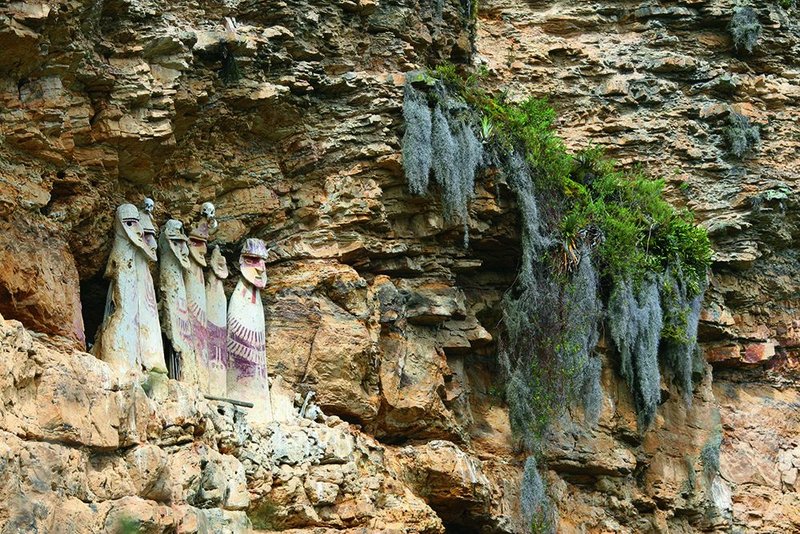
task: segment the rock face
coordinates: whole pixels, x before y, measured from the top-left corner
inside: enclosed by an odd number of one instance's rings
[[[561,512],[559,532],[730,531],[788,532],[800,529],[798,428],[797,167],[800,89],[794,57],[800,38],[798,13],[767,1],[756,8],[763,33],[752,55],[736,55],[726,27],[735,3],[728,0],[683,2],[481,2],[476,21],[471,3],[404,0],[187,2],[57,0],[49,3],[15,2],[0,6],[0,309],[7,319],[0,328],[1,526],[7,531],[111,532],[135,521],[144,532],[244,532],[249,530],[440,532],[527,532],[519,507],[524,456],[510,430],[495,356],[500,299],[517,272],[520,248],[513,196],[491,176],[480,177],[470,211],[470,247],[462,248],[462,226],[444,222],[438,196],[410,197],[403,177],[401,157],[403,72],[446,60],[487,65],[489,83],[510,89],[511,97],[548,96],[560,112],[559,132],[574,149],[599,143],[624,164],[640,163],[665,177],[672,201],[692,208],[715,240],[715,263],[700,330],[707,364],[688,408],[666,376],[657,418],[650,432],[638,434],[632,404],[612,354],[604,357],[602,410],[596,426],[584,424],[580,408],[558,424],[542,458],[550,498]],[[231,266],[243,237],[258,237],[273,245],[265,299],[268,373],[301,396],[313,389],[328,422],[281,422],[257,433],[229,405],[208,403],[193,388],[176,383],[119,383],[105,364],[82,352],[84,335],[91,344],[106,295],[101,273],[111,248],[114,207],[125,202],[139,203],[145,193],[157,200],[156,220],[192,218],[204,200],[214,199],[220,223],[216,237]],[[760,130],[760,144],[741,159],[730,154],[731,111],[747,116]]]
[[[661,407],[659,420],[643,443],[643,449],[658,452],[647,469],[643,485],[654,500],[653,528],[677,528],[669,515],[687,518],[694,528],[712,529],[712,522],[691,519],[704,508],[690,500],[674,500],[677,483],[694,469],[680,466],[680,454],[696,465],[697,453],[721,438],[720,476],[709,481],[710,497],[726,522],[713,528],[741,528],[749,532],[798,530],[798,495],[793,473],[798,441],[797,265],[798,209],[798,128],[800,88],[794,73],[794,49],[800,40],[797,9],[783,9],[778,2],[759,3],[755,13],[764,31],[751,54],[736,52],[728,27],[736,3],[722,0],[691,2],[673,6],[655,2],[525,3],[492,0],[482,4],[475,61],[488,67],[493,83],[510,89],[511,97],[546,96],[560,113],[558,131],[574,149],[599,144],[622,163],[640,164],[665,178],[673,203],[691,208],[709,232],[715,248],[713,272],[701,319],[700,334],[706,360],[713,366],[714,386],[700,385],[688,412],[669,400]],[[760,142],[741,158],[732,153],[731,112],[745,115],[760,131]],[[584,493],[569,483],[569,494]],[[635,470],[644,467],[639,454]],[[641,515],[643,505],[631,499]]]
[[[324,424],[298,419],[291,423],[274,424],[257,434],[247,424],[243,413],[227,403],[207,403],[196,389],[171,380],[159,389],[148,382],[121,383],[106,364],[86,353],[63,354],[39,343],[18,322],[0,320],[0,398],[4,407],[0,421],[0,454],[3,478],[0,520],[6,532],[121,532],[127,528],[137,532],[248,532],[252,530],[295,527],[367,528],[414,532],[443,532],[442,521],[423,500],[415,495],[385,458],[387,448],[333,416]]]

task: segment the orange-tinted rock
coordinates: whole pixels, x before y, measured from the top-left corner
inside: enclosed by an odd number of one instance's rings
[[[720,461],[720,475],[732,485],[733,524],[747,530],[764,532],[775,531],[792,532],[800,529],[800,493],[797,482],[797,473],[800,466],[800,444],[797,439],[797,430],[800,426],[800,413],[796,408],[800,399],[797,390],[792,388],[776,388],[769,385],[720,383],[713,388],[720,405],[723,433]]]
[[[736,345],[710,346],[704,347],[704,352],[706,360],[711,363],[733,363],[741,361],[741,350],[739,344]]]
[[[760,363],[769,359],[775,356],[775,343],[771,342],[765,343],[753,343],[745,346],[744,362],[751,364],[756,363]]]
[[[19,320],[32,330],[65,337],[74,342],[77,347],[83,347],[85,342],[78,275],[72,255],[66,242],[47,231],[40,224],[30,223],[22,217],[16,217],[9,223],[0,222],[0,248],[3,252],[3,260],[0,264],[0,312],[7,318]]]

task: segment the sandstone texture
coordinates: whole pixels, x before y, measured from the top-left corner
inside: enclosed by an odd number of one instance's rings
[[[666,179],[670,200],[693,210],[714,241],[715,263],[699,329],[705,360],[689,407],[666,376],[658,416],[648,433],[638,433],[632,401],[612,355],[604,356],[602,410],[595,425],[576,407],[554,428],[541,459],[550,497],[560,513],[559,532],[800,532],[800,440],[798,274],[798,149],[800,145],[800,13],[772,1],[755,5],[764,32],[752,55],[736,53],[726,28],[735,4],[729,0],[669,2],[480,2],[476,20],[470,2],[409,0],[263,1],[54,0],[0,4],[0,315],[0,532],[402,532],[528,532],[519,505],[525,453],[511,431],[496,358],[500,299],[515,278],[521,250],[514,197],[493,175],[480,177],[470,211],[470,246],[462,247],[462,225],[444,222],[438,194],[412,198],[404,181],[400,149],[404,72],[445,61],[488,68],[487,83],[509,90],[510,97],[547,96],[560,113],[558,131],[573,149],[598,144],[625,165],[641,164]],[[292,420],[257,432],[228,404],[206,401],[196,390],[173,381],[120,381],[104,363],[81,351],[93,342],[107,293],[102,275],[111,245],[114,208],[125,201],[140,204],[145,193],[156,200],[155,222],[196,217],[203,201],[214,200],[220,224],[217,242],[232,267],[244,237],[262,237],[272,248],[265,299],[269,374],[299,396],[313,390],[327,421]],[[725,131],[731,110],[746,116],[760,128],[760,144],[742,159],[730,156]]]
[[[798,281],[797,270],[800,104],[797,53],[800,31],[797,8],[774,2],[752,3],[763,32],[751,54],[736,50],[728,26],[737,2],[721,0],[678,2],[517,2],[490,0],[481,4],[474,63],[486,67],[491,83],[509,90],[511,98],[547,97],[559,113],[558,132],[574,150],[597,144],[624,165],[640,165],[665,179],[672,203],[690,208],[708,230],[714,247],[714,265],[701,319],[700,336],[705,357],[713,368],[713,388],[701,384],[688,411],[669,400],[661,408],[655,429],[644,437],[643,451],[655,452],[642,485],[654,500],[653,526],[639,526],[635,531],[679,528],[664,520],[666,508],[687,519],[694,529],[741,529],[747,532],[782,532],[799,530],[793,458],[798,446]],[[677,488],[709,439],[722,441],[719,480],[703,481],[724,522],[720,523],[696,499],[696,492]],[[760,130],[760,143],[740,159],[732,154],[726,132],[731,111],[747,116]],[[625,497],[639,509],[638,498]],[[686,458],[685,467],[678,466],[681,454]],[[580,447],[568,449],[575,458]]]

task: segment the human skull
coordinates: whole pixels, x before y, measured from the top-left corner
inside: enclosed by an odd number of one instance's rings
[[[201,207],[201,215],[207,219],[211,219],[215,218],[215,207],[213,203],[209,202],[204,202]]]
[[[143,210],[145,213],[152,214],[154,210],[155,205],[154,200],[148,197],[145,197],[143,203]]]

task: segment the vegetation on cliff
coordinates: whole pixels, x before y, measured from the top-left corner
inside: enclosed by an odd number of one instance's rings
[[[753,52],[756,44],[762,33],[762,27],[758,20],[757,14],[753,8],[748,6],[735,6],[728,28],[734,44],[735,49],[739,52],[745,51],[749,54]]]
[[[406,95],[406,118],[427,116],[419,107],[434,109],[429,146],[426,121],[408,125],[403,150],[410,163],[405,169],[413,193],[424,194],[428,167],[441,187],[445,216],[466,222],[476,170],[483,166],[501,169],[509,188],[515,193],[520,214],[522,257],[518,279],[504,299],[504,338],[499,357],[508,375],[506,394],[514,424],[529,447],[535,449],[550,421],[570,401],[582,396],[585,415],[591,419],[598,411],[598,400],[599,361],[593,353],[603,315],[620,358],[620,373],[628,381],[644,430],[650,424],[660,401],[659,360],[668,365],[688,401],[691,397],[695,341],[700,302],[711,257],[710,244],[704,229],[694,226],[690,212],[675,209],[663,199],[664,180],[649,178],[642,169],[622,170],[595,148],[571,155],[555,131],[555,111],[539,98],[516,103],[480,88],[480,76],[461,77],[450,64],[428,73],[410,77]]]
[[[466,229],[476,173],[483,167],[498,169],[516,197],[521,227],[521,261],[517,279],[503,299],[503,329],[498,357],[507,379],[505,393],[513,426],[529,451],[537,452],[551,423],[567,406],[580,404],[586,421],[596,424],[602,407],[601,358],[595,352],[603,319],[620,360],[619,371],[629,385],[643,432],[651,425],[661,400],[660,362],[666,365],[688,404],[692,396],[698,314],[712,252],[706,231],[694,225],[690,212],[677,210],[663,199],[664,180],[650,178],[642,169],[622,170],[596,147],[571,155],[554,129],[556,114],[544,100],[531,98],[516,104],[481,88],[478,76],[460,77],[453,66],[443,66],[434,71],[408,77],[404,110],[407,123],[403,146],[406,174],[412,194],[426,194],[430,173],[440,187],[445,218],[461,220]],[[548,530],[538,497],[523,506],[538,511],[530,514],[537,531]],[[536,479],[526,464],[526,479],[531,480],[530,497],[536,493]]]

